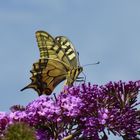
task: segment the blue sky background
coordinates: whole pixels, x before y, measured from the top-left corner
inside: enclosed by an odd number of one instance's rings
[[[23,0],[25,1],[17,0],[4,0],[0,2],[0,75],[0,111],[8,111],[10,106],[16,104],[20,104],[25,105],[37,97],[34,90],[27,90],[23,92],[19,90],[30,82],[29,77],[31,76],[30,71],[34,62],[38,60],[39,56],[39,53],[34,33],[38,30],[45,30],[54,36],[63,35],[68,37],[72,41],[80,55],[80,61],[82,65],[99,61],[102,62],[98,65],[91,66],[85,68],[84,71],[87,77],[87,81],[97,84],[104,84],[110,81],[114,81],[123,80],[123,81],[136,80],[140,80],[140,20],[140,0],[103,0],[105,1],[97,0],[72,0],[68,1],[64,0]],[[59,92],[62,85],[56,88],[55,92]]]

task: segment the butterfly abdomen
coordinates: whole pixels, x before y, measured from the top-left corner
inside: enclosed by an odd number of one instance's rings
[[[77,67],[79,68],[74,68],[68,71],[67,76],[67,80],[66,85],[71,86],[72,86],[73,83],[79,75],[83,70],[83,68],[81,67]]]

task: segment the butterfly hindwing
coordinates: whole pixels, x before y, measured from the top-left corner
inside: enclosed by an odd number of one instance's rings
[[[35,89],[38,93],[39,95],[44,94],[48,95],[51,94],[55,87],[61,82],[66,79],[66,70],[63,64],[62,66],[62,63],[58,62],[55,60],[43,61],[46,59],[40,59],[40,61],[36,63],[33,64],[33,69],[31,70],[32,76],[30,79],[33,81],[27,86],[23,89],[23,90],[27,88],[31,88]],[[47,66],[42,69],[42,68],[44,65],[48,65]],[[47,63],[45,62],[47,61]]]

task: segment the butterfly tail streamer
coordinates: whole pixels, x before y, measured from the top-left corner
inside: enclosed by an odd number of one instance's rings
[[[26,86],[19,91],[22,91],[29,88],[33,88],[32,84],[30,84]]]

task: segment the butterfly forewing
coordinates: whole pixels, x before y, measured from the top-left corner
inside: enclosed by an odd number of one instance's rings
[[[77,68],[80,64],[79,65],[79,60],[78,55],[73,45],[70,40],[66,37],[62,36],[59,36],[55,38],[56,42],[58,42],[59,43],[61,48],[65,54],[66,59],[71,67],[76,67]]]
[[[66,80],[65,84],[71,86],[78,76],[82,71],[83,70],[81,66],[80,68],[79,57],[79,56],[70,40],[66,37],[62,36],[59,36],[54,39],[60,44],[60,45],[62,49],[65,54],[66,59],[69,61],[70,68],[68,72],[67,71]]]
[[[54,40],[52,36],[47,33],[43,31],[37,31],[36,33],[36,37],[38,45],[40,52],[40,57],[41,59],[46,58],[48,58],[49,52],[48,54],[48,50],[50,50],[54,45]]]
[[[40,59],[48,58],[51,59],[57,59],[62,61],[62,60],[65,55],[60,46],[58,45],[60,44],[57,44],[52,36],[46,32],[42,31],[37,31],[36,34],[37,41],[40,52]]]

